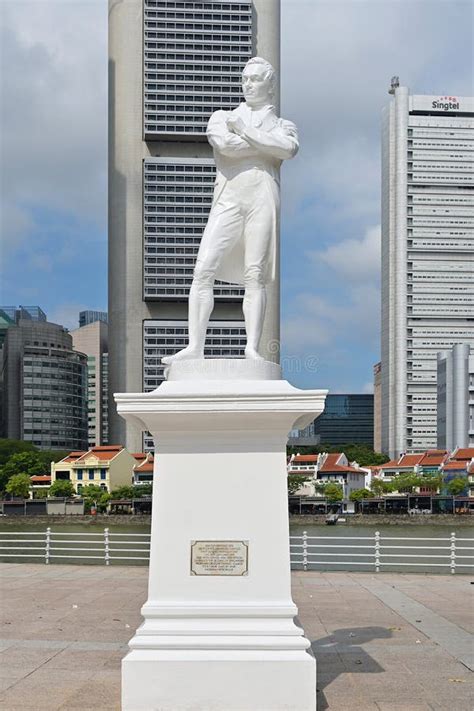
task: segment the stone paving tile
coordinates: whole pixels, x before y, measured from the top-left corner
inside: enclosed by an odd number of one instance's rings
[[[399,574],[345,573],[332,571],[328,573],[294,572],[292,578],[294,599],[299,608],[299,618],[315,651],[318,667],[318,711],[474,711],[473,690],[468,669],[403,617],[403,607],[396,612],[371,592],[371,581],[393,587],[416,602],[464,630],[472,627],[472,609],[468,603],[469,588],[467,577]],[[146,597],[147,568],[22,564],[2,566],[1,585],[4,602],[0,630],[0,663],[6,662],[4,673],[0,673],[0,707],[6,711],[42,710],[55,711],[120,711],[120,662],[126,651],[126,644],[141,621],[140,608]],[[17,611],[20,606],[23,612],[19,621]],[[38,589],[42,592],[41,599],[36,598]]]

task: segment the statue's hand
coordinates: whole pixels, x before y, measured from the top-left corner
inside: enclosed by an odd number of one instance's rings
[[[245,125],[240,117],[235,116],[228,118],[226,123],[228,130],[237,135],[241,137],[245,129]]]

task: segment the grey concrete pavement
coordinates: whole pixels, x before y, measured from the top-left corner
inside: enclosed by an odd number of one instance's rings
[[[318,711],[474,711],[474,687],[472,671],[472,631],[474,623],[473,589],[467,576],[399,574],[293,572],[293,593],[306,634],[311,640],[318,664]],[[0,708],[6,711],[28,710],[69,711],[73,709],[107,711],[120,710],[120,661],[126,652],[127,642],[140,622],[139,608],[146,598],[147,568],[25,564],[2,564],[0,568]]]

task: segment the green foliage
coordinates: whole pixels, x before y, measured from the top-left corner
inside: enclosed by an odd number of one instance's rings
[[[387,481],[382,480],[381,478],[376,477],[372,479],[371,486],[371,490],[377,497],[390,492],[393,490],[392,483]]]
[[[142,484],[144,485],[123,486],[119,487],[111,492],[111,499],[135,499],[140,498],[146,496],[150,496],[152,493],[152,484]]]
[[[111,492],[111,499],[129,499],[134,498],[134,486],[121,486]]]
[[[31,442],[19,440],[0,438],[0,470],[12,456],[24,452],[32,452],[37,451]]]
[[[0,467],[0,491],[4,491],[7,483],[11,476],[21,473],[27,474],[30,476],[49,474],[51,461],[58,461],[64,457],[67,453],[59,451],[40,451],[26,447],[23,451],[19,451],[12,453],[4,463]],[[1,440],[4,442],[18,444],[16,440]],[[18,443],[21,444],[30,444],[28,443]]]
[[[392,491],[397,491],[400,493],[412,493],[417,488],[423,485],[423,479],[425,478],[419,476],[414,473],[409,473],[405,474],[401,474],[395,477],[394,478],[391,483],[392,487]]]
[[[332,502],[341,501],[343,498],[343,490],[342,486],[336,483],[327,483],[324,488],[324,495],[326,496],[327,500]]]
[[[19,473],[11,476],[8,481],[6,485],[6,491],[13,496],[17,497],[28,498],[31,483],[30,476],[25,473]]]
[[[44,486],[44,487],[39,488],[32,491],[34,500],[45,499],[49,496],[49,487]]]
[[[97,506],[97,512],[105,512],[107,505],[111,498],[110,494],[99,486],[95,485],[89,485],[84,487],[80,490],[80,494],[84,501],[85,513],[89,512],[93,506]]]
[[[453,496],[458,496],[462,494],[466,489],[468,485],[468,481],[466,477],[456,477],[447,483],[446,488],[449,494]]]
[[[49,489],[48,495],[51,497],[58,497],[69,498],[75,495],[74,487],[71,481],[67,480],[61,480],[57,479],[51,486]]]
[[[362,487],[361,489],[355,490],[350,493],[349,498],[352,501],[360,501],[366,499],[372,498],[376,495],[371,491]]]
[[[420,477],[420,486],[430,490],[432,492],[436,493],[440,488],[442,483],[442,479],[441,475],[428,475]]]
[[[388,462],[390,458],[381,453],[375,452],[371,446],[366,444],[348,443],[347,444],[334,446],[327,444],[308,446],[288,446],[287,451],[288,455],[300,453],[301,454],[317,454],[325,452],[332,453],[338,452],[343,453],[347,456],[349,462],[357,461],[360,466],[379,465]]]
[[[303,474],[288,474],[288,495],[294,495],[304,484],[312,479],[312,476],[308,476]]]

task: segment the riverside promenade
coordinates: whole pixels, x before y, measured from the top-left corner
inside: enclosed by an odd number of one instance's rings
[[[341,572],[292,572],[293,596],[299,609],[300,617],[317,659],[318,711],[472,711],[474,707],[474,650],[472,634],[474,625],[473,584],[468,576]],[[55,711],[120,711],[120,662],[126,651],[128,641],[140,622],[139,608],[146,598],[148,567],[128,567],[42,564],[0,564],[0,708],[4,711],[42,710]]]

